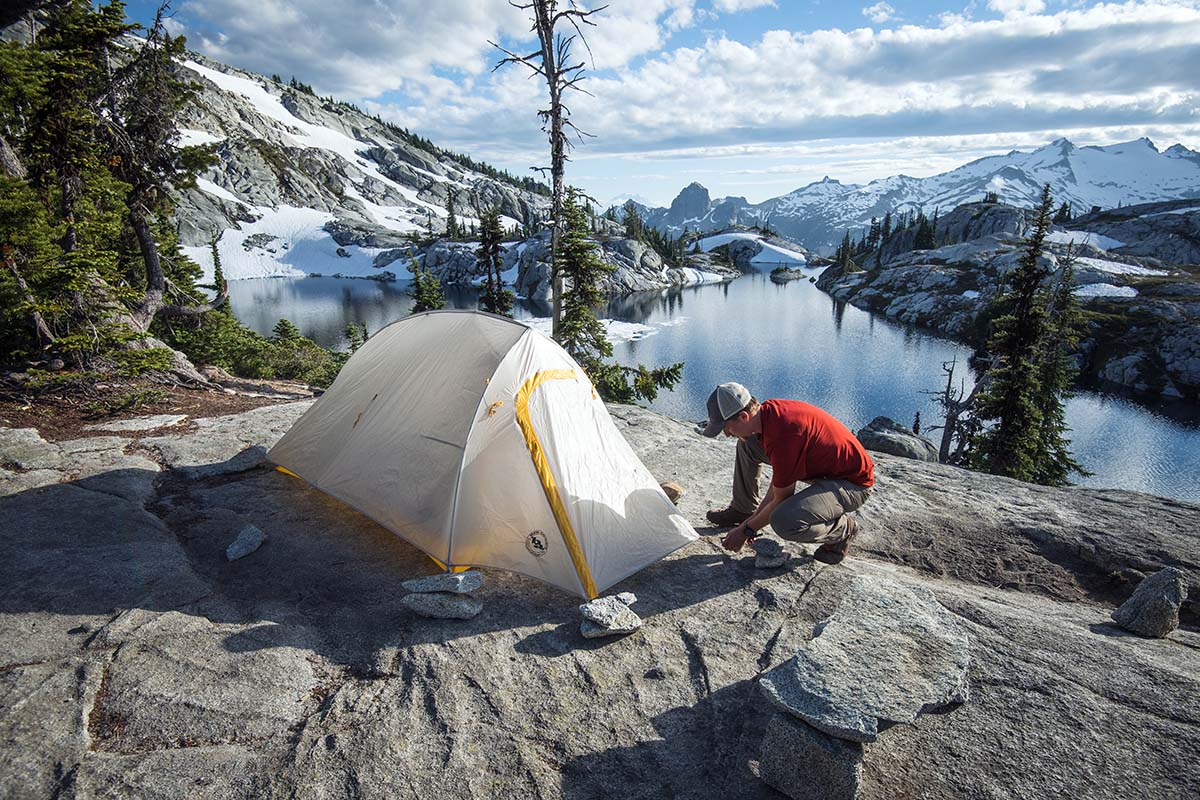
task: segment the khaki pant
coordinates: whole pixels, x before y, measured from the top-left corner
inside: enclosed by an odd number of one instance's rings
[[[812,480],[808,486],[778,505],[771,514],[770,525],[777,535],[788,540],[807,543],[838,542],[845,534],[848,515],[866,502],[872,490],[844,479]],[[739,439],[734,473],[732,509],[749,514],[756,510],[760,499],[758,485],[762,464],[768,464],[769,460],[759,438],[754,435],[746,440]]]

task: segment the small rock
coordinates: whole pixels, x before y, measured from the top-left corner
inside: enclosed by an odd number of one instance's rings
[[[781,543],[777,540],[764,537],[760,537],[752,546],[756,554],[755,559],[755,567],[759,569],[775,568],[786,564],[792,555],[784,550]]]
[[[336,250],[336,255],[343,258],[350,258],[351,254],[343,247],[338,247]]]
[[[929,440],[916,434],[910,429],[884,416],[880,416],[872,420],[868,425],[857,432],[856,436],[865,448],[876,451],[935,463],[939,460],[937,447]]]
[[[633,592],[621,592],[615,596],[617,600],[627,606],[631,606],[637,602],[636,594],[635,596]]]
[[[62,371],[65,367],[65,362],[59,358],[53,358],[48,365],[48,369],[55,372]]]
[[[636,630],[643,625],[641,618],[629,608],[627,603],[618,597],[603,597],[579,606],[580,611],[584,618],[581,624],[581,633],[587,638],[625,634]],[[633,601],[637,599],[630,593],[622,593]]]
[[[834,738],[822,733],[801,721],[782,714],[775,714],[769,722],[762,741],[760,759],[760,776],[764,782],[795,800],[854,800],[860,796],[863,771],[863,745]]]
[[[1110,615],[1124,629],[1146,637],[1162,638],[1178,627],[1180,609],[1187,596],[1187,592],[1182,573],[1174,567],[1167,567],[1142,581],[1129,599]]]
[[[234,541],[229,544],[226,550],[226,557],[228,561],[233,561],[248,555],[258,549],[266,539],[266,535],[258,528],[252,524],[248,524],[241,529]]]
[[[680,499],[686,491],[680,485],[674,482],[669,481],[659,484],[670,501],[677,505]]]
[[[465,594],[475,591],[481,587],[483,580],[482,574],[474,569],[459,573],[443,573],[416,579],[405,581],[400,585],[409,592],[418,593],[447,592],[458,594]]]
[[[648,670],[644,673],[644,678],[651,680],[663,680],[667,678],[667,672],[661,667],[656,666]]]
[[[483,603],[467,595],[448,592],[423,592],[407,594],[399,600],[400,605],[421,616],[437,619],[470,619],[478,615],[483,610]]]

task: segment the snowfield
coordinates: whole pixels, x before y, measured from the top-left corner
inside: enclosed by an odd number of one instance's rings
[[[1110,274],[1123,275],[1150,276],[1161,276],[1169,274],[1169,272],[1089,257],[1078,257],[1076,267],[1087,267]]]
[[[786,264],[806,265],[807,261],[803,255],[764,241],[762,235],[745,232],[733,232],[706,237],[699,240],[700,247],[703,252],[709,252],[715,248],[736,240],[747,240],[759,242],[763,249],[751,259],[751,263],[758,264],[769,264],[773,265]]]
[[[1138,293],[1133,287],[1123,286],[1117,286],[1110,284],[1099,283],[1080,286],[1074,289],[1074,295],[1081,297],[1136,297]]]
[[[1071,244],[1087,244],[1105,251],[1125,246],[1124,242],[1094,232],[1063,230],[1065,231],[1052,231],[1046,234],[1046,240],[1054,243]]]

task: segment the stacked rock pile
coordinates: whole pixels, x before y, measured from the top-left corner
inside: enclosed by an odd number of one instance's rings
[[[598,598],[578,607],[583,617],[581,624],[581,634],[586,638],[597,638],[627,634],[642,627],[643,622],[639,616],[628,607],[638,600],[632,592],[623,592],[618,595]]]
[[[776,539],[761,536],[753,542],[752,547],[755,554],[755,567],[759,569],[767,569],[776,568],[784,565],[791,559],[791,554],[784,550],[781,542]]]
[[[483,603],[469,594],[480,588],[483,581],[482,574],[474,569],[459,573],[444,573],[403,582],[402,587],[410,593],[399,600],[401,605],[424,617],[440,619],[471,619],[482,611]]]
[[[792,658],[760,678],[760,687],[779,712],[767,724],[760,759],[760,775],[766,783],[796,800],[850,800],[860,797],[864,760],[870,760],[867,744],[876,740],[882,730],[894,723],[911,723],[922,713],[963,703],[968,697],[969,638],[955,618],[926,590],[861,576],[853,583],[835,614],[818,625],[811,640]]]

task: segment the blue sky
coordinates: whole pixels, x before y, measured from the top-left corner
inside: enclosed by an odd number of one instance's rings
[[[714,196],[741,195],[757,203],[827,176],[856,184],[896,174],[930,175],[991,153],[1033,148],[1065,134],[1078,144],[1104,144],[1148,136],[1162,148],[1178,142],[1200,150],[1200,4],[1193,0],[1096,3],[1079,0],[976,0],[970,3],[898,2],[857,3],[772,0],[613,0],[586,32],[593,56],[586,86],[593,94],[570,100],[576,124],[596,136],[576,148],[567,178],[601,201],[628,194],[665,206],[686,183],[699,180]],[[528,22],[504,0],[176,0],[172,25],[197,51],[247,70],[297,77],[323,93],[351,100],[446,146],[519,173],[545,162],[547,149],[536,116],[546,92],[517,65],[492,72],[497,56],[489,38],[519,51],[530,46]],[[154,3],[130,2],[130,16],[144,20],[152,16]]]

